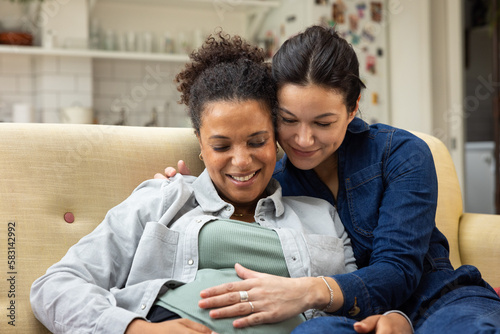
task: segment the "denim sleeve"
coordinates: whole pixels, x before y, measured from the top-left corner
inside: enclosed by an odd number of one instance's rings
[[[378,210],[378,219],[372,232],[371,254],[368,265],[352,273],[334,276],[343,292],[345,301],[343,307],[336,313],[356,318],[362,318],[397,308],[404,303],[417,287],[423,272],[423,262],[429,247],[431,235],[435,226],[435,217],[437,202],[437,178],[433,158],[428,146],[418,138],[413,138],[408,135],[402,139],[389,141],[390,147],[382,165],[382,181],[384,185]],[[356,235],[350,238],[356,241]],[[371,198],[367,192],[366,197]]]
[[[103,332],[123,333],[131,321],[139,316],[118,306],[114,295],[109,291],[113,288],[121,288],[125,286],[136,248],[144,229],[145,222],[159,219],[164,206],[161,194],[161,180],[147,181],[137,188],[129,198],[108,212],[102,223],[92,232],[80,240],[76,245],[72,246],[63,258],[47,270],[46,274],[33,283],[30,296],[33,311],[36,317],[53,333],[92,333]]]

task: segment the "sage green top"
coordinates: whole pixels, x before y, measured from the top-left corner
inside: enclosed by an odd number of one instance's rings
[[[234,264],[239,263],[250,269],[275,275],[289,277],[288,271],[278,235],[272,230],[261,226],[256,223],[249,223],[233,220],[220,219],[208,223],[201,229],[198,240],[199,244],[199,269],[194,281],[168,291],[159,297],[155,303],[183,317],[205,325],[220,334],[233,333],[289,333],[298,325],[305,320],[304,316],[300,315],[279,323],[262,325],[239,329],[234,328],[232,322],[237,318],[213,319],[209,317],[209,310],[199,309],[200,292],[204,289],[224,283],[240,280],[234,269]]]

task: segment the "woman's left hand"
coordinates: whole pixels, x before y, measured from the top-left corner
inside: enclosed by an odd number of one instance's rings
[[[309,302],[310,294],[308,287],[312,285],[307,282],[308,277],[300,278],[288,278],[261,273],[247,269],[236,263],[235,268],[242,281],[223,284],[218,286],[203,290],[200,294],[203,299],[199,303],[199,307],[206,309],[212,309],[209,314],[213,318],[223,318],[243,316],[233,322],[233,326],[239,328],[257,325],[265,323],[275,323],[285,320],[301,313],[310,308]],[[248,293],[248,301],[241,301],[240,291]]]
[[[357,333],[365,333],[388,334],[412,334],[413,330],[410,325],[406,318],[401,315],[397,313],[391,313],[384,315],[376,315],[370,316],[366,318],[361,321],[354,324],[354,328]]]

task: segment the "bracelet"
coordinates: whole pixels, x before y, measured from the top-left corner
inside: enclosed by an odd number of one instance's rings
[[[397,310],[390,310],[382,314],[385,315],[387,315],[393,313],[397,313],[404,317],[408,322],[410,326],[412,333],[414,333],[414,329],[411,321],[405,313],[401,311]]]
[[[330,293],[330,300],[326,307],[321,311],[326,312],[333,304],[334,298],[334,294],[332,289],[328,283],[324,276],[317,276],[322,279],[326,285]]]

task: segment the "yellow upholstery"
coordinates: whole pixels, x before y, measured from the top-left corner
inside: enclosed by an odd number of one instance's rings
[[[203,170],[203,163],[198,159],[199,147],[192,129],[124,127],[96,125],[28,124],[0,123],[0,221],[2,228],[0,235],[0,257],[3,261],[0,285],[0,306],[2,310],[1,333],[43,333],[47,331],[32,315],[29,299],[30,286],[35,279],[43,274],[48,267],[59,260],[73,244],[99,224],[108,210],[125,199],[138,184],[168,166],[176,166],[177,160],[184,159],[195,175]],[[439,182],[438,225],[450,240],[453,264],[468,263],[478,266],[488,281],[495,286],[500,286],[500,269],[498,265],[500,257],[500,216],[463,214],[459,186],[451,159],[444,145],[433,137],[419,134],[427,141],[433,152],[438,171]],[[9,256],[8,224],[15,221],[15,243],[11,243],[14,249],[10,254],[15,260],[14,268],[9,269],[7,263]],[[9,307],[13,301],[15,308],[15,327],[8,324]],[[76,220],[70,224],[65,222],[64,215],[67,211],[73,213]],[[7,280],[11,275],[15,278],[12,283]]]

